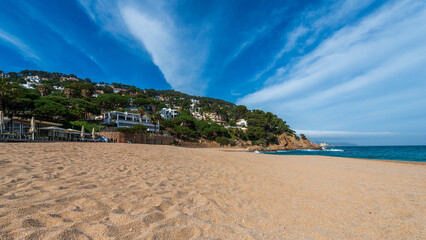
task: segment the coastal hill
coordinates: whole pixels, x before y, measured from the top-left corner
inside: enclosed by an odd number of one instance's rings
[[[299,138],[286,122],[273,113],[255,109],[250,110],[245,106],[214,98],[190,95],[172,90],[143,89],[130,85],[115,83],[95,82],[88,78],[81,78],[73,74],[30,70],[24,70],[19,72],[0,72],[0,101],[1,109],[9,119],[14,117],[29,118],[33,116],[40,120],[62,123],[65,127],[76,128],[84,126],[87,131],[116,127],[113,130],[128,133],[136,133],[174,135],[177,144],[185,142],[216,142],[222,145],[226,145],[243,147],[254,146],[256,150],[271,150],[305,148],[318,148],[317,144],[313,144],[302,134]],[[113,113],[119,120],[120,112],[132,117],[139,116],[141,124],[129,125],[122,127],[116,122],[107,121],[106,117]]]

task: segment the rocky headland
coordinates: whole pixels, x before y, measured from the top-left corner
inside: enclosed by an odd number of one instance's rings
[[[283,134],[278,136],[278,138],[279,144],[272,145],[266,146],[250,146],[245,148],[246,151],[270,151],[287,150],[306,149],[310,149],[321,150],[322,148],[318,145],[314,143],[313,143],[308,139],[297,139],[294,135]]]

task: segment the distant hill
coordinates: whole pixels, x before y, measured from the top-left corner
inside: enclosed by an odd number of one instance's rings
[[[329,144],[330,146],[334,145],[339,146],[359,146],[356,144],[345,142],[329,142],[331,143],[326,143]]]

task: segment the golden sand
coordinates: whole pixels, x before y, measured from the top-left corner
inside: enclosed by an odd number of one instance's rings
[[[2,143],[0,147],[0,239],[212,239],[424,239],[426,235],[426,165],[403,164],[398,162],[350,159],[314,156],[282,156],[226,151],[215,149],[191,149],[168,146],[95,143]]]

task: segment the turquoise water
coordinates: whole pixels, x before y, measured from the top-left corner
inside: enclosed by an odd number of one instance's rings
[[[349,147],[336,147],[329,150],[296,150],[288,151],[268,152],[264,152],[267,154],[290,155],[319,155],[341,157],[369,159],[395,160],[402,161],[409,161],[426,162],[426,146],[351,146]]]

